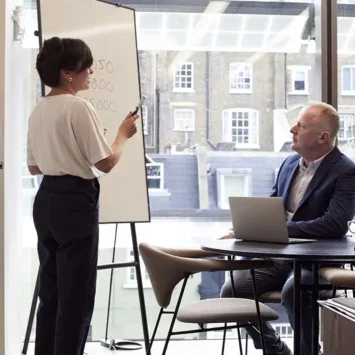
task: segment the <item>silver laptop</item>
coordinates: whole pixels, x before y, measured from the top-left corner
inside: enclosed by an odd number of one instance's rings
[[[286,219],[283,199],[279,197],[229,197],[230,210],[231,214],[235,238],[247,241],[269,242],[289,244],[290,243],[298,243],[313,242],[317,239],[307,239],[289,238],[286,223]]]

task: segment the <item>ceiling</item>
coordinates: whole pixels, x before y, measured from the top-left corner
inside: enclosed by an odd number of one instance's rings
[[[310,43],[308,52],[314,52],[314,41],[304,39],[304,31],[309,17],[308,8],[297,15],[241,14],[224,14],[225,2],[215,2],[213,6],[207,7],[205,13],[167,12],[144,12],[136,11],[138,46],[139,50],[163,51],[211,51],[234,52],[265,52],[298,53],[303,43]],[[338,24],[338,53],[343,54],[355,54],[355,17],[339,17]],[[25,35],[22,45],[27,48],[38,48],[38,38],[34,36],[34,32],[37,28],[37,11],[33,9],[24,9]]]

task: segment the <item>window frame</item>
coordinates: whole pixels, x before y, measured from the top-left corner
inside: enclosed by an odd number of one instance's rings
[[[176,63],[174,67],[173,78],[173,92],[190,93],[196,92],[195,91],[194,85],[194,81],[195,71],[194,64],[195,63],[186,61],[187,62],[184,62]],[[191,65],[191,88],[187,88],[177,87],[177,74],[181,72],[181,69],[183,65],[187,66]],[[186,79],[190,76],[185,75]],[[180,73],[180,77],[182,76]],[[180,84],[181,86],[181,81]]]
[[[234,94],[249,94],[253,93],[253,66],[251,63],[245,62],[231,62],[229,66],[229,93]],[[241,65],[249,67],[249,71],[250,75],[249,80],[250,78],[250,88],[248,89],[242,88],[244,89],[234,88],[232,87],[233,81],[233,77],[237,75],[236,74],[232,69],[233,66],[237,67]],[[244,75],[243,78],[244,80]]]
[[[159,166],[160,168],[160,176],[149,176],[147,170],[147,180],[149,180],[155,180],[160,179],[160,187],[158,188],[149,188],[149,186],[148,181],[147,182],[147,184],[149,191],[163,191],[164,189],[164,163],[146,163],[146,167],[153,166]]]
[[[233,142],[232,136],[232,113],[235,112],[236,114],[240,113],[256,114],[256,124],[255,130],[256,138],[256,143],[240,143],[236,140],[235,144],[235,148],[242,149],[260,149],[260,144],[259,123],[260,119],[259,115],[259,111],[254,109],[248,108],[232,108],[223,110],[222,115],[222,141],[227,142]],[[229,139],[225,139],[225,129],[226,131],[225,122],[225,116],[226,112],[229,116],[229,129],[231,130]],[[249,142],[250,140],[250,130],[249,132]],[[250,129],[250,126],[247,127]]]
[[[143,133],[144,135],[148,135],[148,107],[146,105],[142,105],[142,109],[141,107],[142,113],[142,123]]]
[[[355,84],[353,88],[351,88],[351,84],[352,80],[351,81],[352,76],[352,71],[350,71],[350,90],[345,90],[344,87],[344,69],[349,69],[354,71],[354,73],[353,75],[355,75],[355,65],[342,65],[341,68],[341,90],[340,95],[347,96],[355,96]]]
[[[288,69],[291,70],[291,91],[287,94],[292,95],[310,95],[309,90],[309,73],[312,67],[308,66],[299,66],[295,65],[293,66],[288,66]],[[305,76],[304,83],[305,83],[304,87],[305,86],[304,90],[296,90],[295,85],[296,78],[295,77],[297,72],[303,72]]]
[[[195,122],[196,124],[195,117],[195,110],[193,109],[184,109],[178,108],[180,109],[174,109],[174,131],[187,132],[191,132],[195,131]],[[192,113],[192,115],[191,119],[193,123],[192,128],[190,129],[181,129],[177,127],[176,122],[176,115],[177,113],[181,113],[183,112],[187,112]]]
[[[239,168],[235,169],[223,168],[216,168],[217,188],[217,203],[219,209],[229,209],[229,202],[224,200],[225,188],[225,177],[230,176],[242,176],[244,179],[244,196],[252,196],[252,169],[248,168]]]
[[[354,114],[350,113],[341,113],[339,114],[340,122],[340,126],[341,128],[341,124],[342,118],[344,121],[344,137],[340,137],[339,135],[340,133],[340,127],[339,129],[338,137],[339,141],[343,141],[343,142],[354,139],[355,137],[353,129],[351,129],[351,135],[352,136],[348,137],[345,135],[346,131],[345,123],[345,119],[349,119],[351,115],[352,122],[353,123],[349,126],[352,127],[355,125],[355,118]]]
[[[123,287],[126,288],[137,288],[137,278],[136,271],[134,266],[131,266],[126,268],[126,283],[124,283]],[[152,288],[151,283],[144,263],[140,255],[139,256],[140,266],[142,278],[142,283],[144,288]],[[133,248],[127,248],[126,251],[126,258],[127,262],[132,262],[134,261],[134,257]],[[131,279],[132,271],[133,270],[134,279],[133,280]]]

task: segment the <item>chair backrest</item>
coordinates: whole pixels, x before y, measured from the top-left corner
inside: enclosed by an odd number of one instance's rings
[[[240,260],[236,261],[222,260],[215,260],[202,258],[186,257],[189,256],[197,256],[196,250],[187,250],[171,249],[150,245],[142,242],[139,246],[139,250],[146,267],[153,289],[156,298],[159,305],[164,308],[168,307],[170,303],[173,290],[180,281],[195,273],[206,271],[216,271],[239,270],[253,269],[271,267],[274,263],[269,260]]]
[[[172,294],[174,289],[179,282],[191,274],[185,270],[181,266],[180,258],[169,254],[164,251],[164,248],[153,246],[146,243],[140,243],[139,248],[140,254],[144,262],[158,305],[163,308],[167,308],[170,303]]]

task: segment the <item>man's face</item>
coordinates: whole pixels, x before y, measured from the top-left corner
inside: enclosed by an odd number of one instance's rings
[[[317,150],[322,142],[321,138],[321,134],[324,130],[322,129],[324,128],[320,117],[315,117],[314,108],[307,107],[301,111],[298,117],[297,124],[289,131],[293,134],[291,149],[297,152],[301,155],[307,154],[308,152]]]

